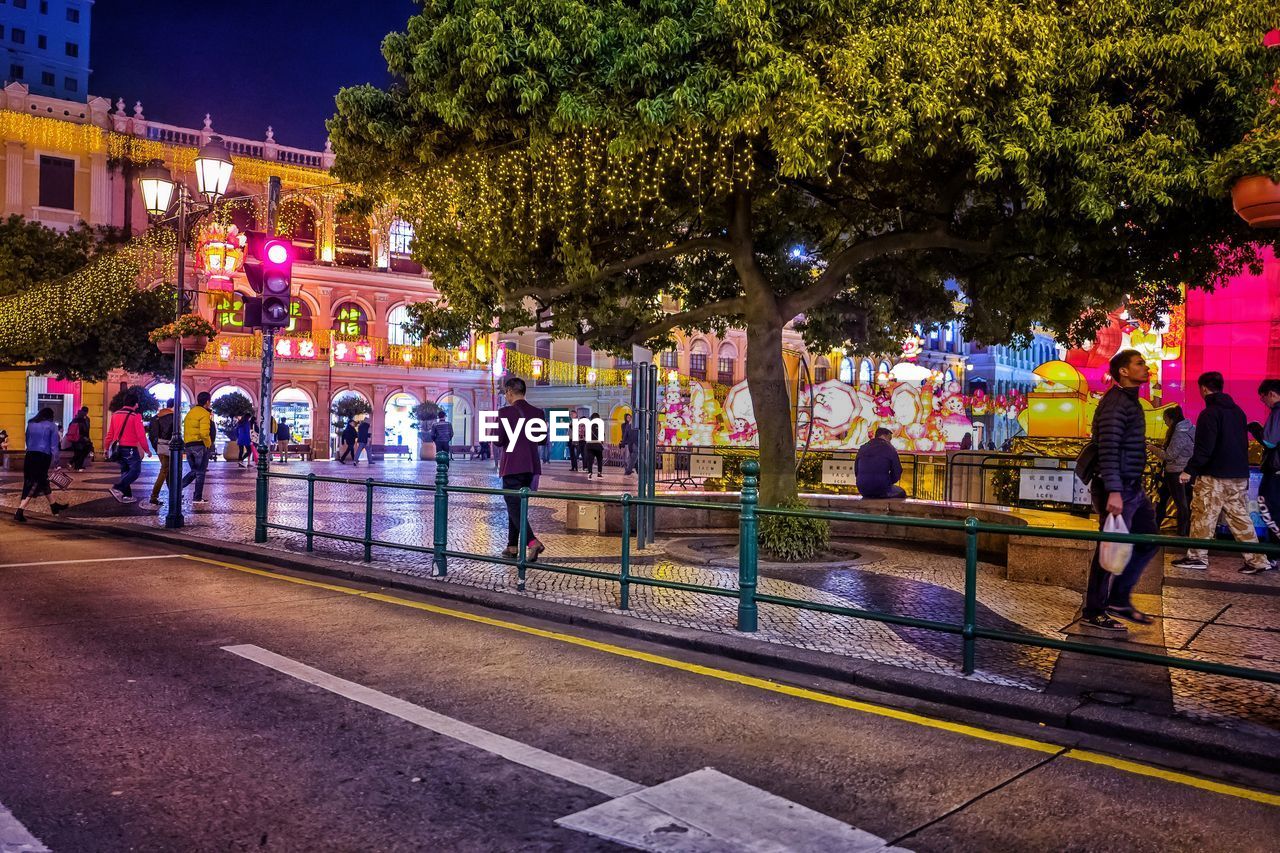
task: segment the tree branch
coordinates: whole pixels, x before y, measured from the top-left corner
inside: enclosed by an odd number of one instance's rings
[[[941,229],[928,232],[891,233],[873,237],[849,246],[831,260],[826,270],[813,285],[806,289],[791,294],[781,301],[781,308],[788,318],[802,314],[835,297],[843,289],[847,276],[862,263],[894,252],[945,249],[974,253],[990,253],[993,245],[988,241],[974,241],[958,238]]]
[[[739,315],[745,311],[745,299],[739,296],[710,303],[688,311],[678,312],[668,315],[661,321],[634,332],[624,340],[625,344],[638,345],[676,328],[718,315]]]

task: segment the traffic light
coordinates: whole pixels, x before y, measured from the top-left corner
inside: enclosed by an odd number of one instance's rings
[[[294,254],[291,242],[288,238],[269,236],[261,232],[248,232],[248,257],[244,264],[244,271],[251,287],[261,298],[258,325],[262,328],[287,328],[290,322],[290,309],[292,300],[291,271]]]

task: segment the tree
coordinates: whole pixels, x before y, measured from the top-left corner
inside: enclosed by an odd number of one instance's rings
[[[108,403],[109,412],[115,412],[123,408],[125,404],[125,397],[131,392],[137,395],[139,401],[138,409],[144,416],[151,417],[161,409],[161,403],[147,387],[135,385],[122,389],[116,393]]]
[[[0,370],[30,370],[66,378],[101,381],[116,367],[135,373],[171,377],[172,358],[162,354],[146,337],[151,330],[171,321],[175,313],[175,289],[159,282],[172,272],[175,254],[172,232],[152,231],[120,247],[94,241],[87,228],[75,229],[63,235],[36,223],[24,223],[20,217],[11,217],[0,226]],[[199,353],[187,353],[187,362],[193,365]]]
[[[331,407],[331,414],[335,419],[334,423],[340,428],[345,422],[357,419],[360,415],[368,415],[372,413],[372,406],[365,398],[353,393],[348,393],[337,399]]]
[[[236,391],[224,395],[215,400],[212,405],[212,412],[220,418],[219,425],[223,433],[230,439],[234,439],[236,435],[236,426],[240,418],[245,415],[253,417],[254,413],[253,402],[244,394]]]
[[[429,401],[416,404],[410,412],[413,419],[413,428],[418,431],[420,440],[426,441],[426,433],[437,420],[442,409],[438,404]]]
[[[565,0],[430,4],[382,43],[394,84],[343,89],[330,125],[340,178],[360,182],[367,205],[391,205],[416,228],[415,257],[432,271],[446,304],[414,306],[415,330],[435,340],[464,328],[538,328],[618,351],[635,342],[664,347],[672,329],[746,328],[748,381],[758,421],[765,504],[795,495],[794,441],[782,348],[782,330],[793,322],[813,347],[890,353],[912,328],[953,319],[946,279],[956,280],[971,305],[963,319],[966,336],[987,343],[1017,342],[1038,324],[1073,340],[1087,338],[1128,294],[1143,297],[1133,310],[1153,315],[1177,300],[1184,282],[1211,289],[1257,259],[1253,242],[1276,237],[1250,232],[1234,215],[1214,167],[1231,160],[1247,131],[1280,126],[1267,101],[1280,53],[1263,49],[1260,34],[1273,23],[1273,0],[1117,0],[1065,3],[1042,0],[873,0],[869,2],[661,0],[631,4]]]

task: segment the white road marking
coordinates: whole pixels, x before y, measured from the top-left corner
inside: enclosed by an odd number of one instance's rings
[[[127,556],[101,558],[80,559],[0,564],[0,569],[9,568],[45,566],[126,561],[157,560],[181,558],[187,556],[183,554],[168,554],[166,555]]]
[[[557,820],[556,824],[653,853],[693,853],[697,851],[741,851],[745,853],[803,853],[903,851],[899,848],[888,848],[884,839],[758,788],[709,767]]]
[[[1,802],[0,804],[0,853],[49,853],[48,849],[25,828]]]
[[[643,790],[645,786],[437,713],[373,689],[338,677],[253,645],[223,646],[227,651],[370,707],[520,764],[612,797],[617,797]]]

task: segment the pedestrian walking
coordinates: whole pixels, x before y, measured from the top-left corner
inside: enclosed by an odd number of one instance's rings
[[[1224,380],[1220,372],[1209,372],[1199,376],[1198,385],[1206,406],[1197,418],[1193,454],[1179,479],[1185,484],[1193,480],[1191,536],[1197,539],[1213,539],[1219,516],[1225,514],[1231,534],[1239,542],[1258,542],[1248,503],[1249,463],[1246,415],[1231,397],[1223,392]],[[1185,557],[1172,563],[1177,569],[1208,570],[1208,550],[1204,548],[1189,549]],[[1247,574],[1254,574],[1272,569],[1270,561],[1260,554],[1253,553],[1244,555],[1245,564],[1238,571]]]
[[[859,494],[865,499],[906,499],[906,491],[897,484],[902,476],[902,468],[898,452],[891,443],[892,433],[888,428],[878,428],[872,439],[858,449],[855,459],[855,481]]]
[[[629,476],[635,472],[638,444],[638,431],[632,421],[632,413],[624,414],[624,419],[621,429],[621,435],[619,446],[622,450],[624,459],[624,474]]]
[[[595,478],[603,478],[603,463],[604,447],[602,429],[597,432],[597,425],[601,424],[599,414],[593,411],[589,419],[583,442],[583,460],[588,480],[593,479],[592,468],[596,468]]]
[[[52,490],[48,478],[49,472],[60,452],[58,431],[52,408],[44,407],[28,422],[26,430],[26,447],[23,472],[24,478],[20,501],[14,517],[17,522],[26,522],[25,510],[33,497],[45,497],[49,504],[52,514],[57,515],[68,506],[54,502],[51,497]]]
[[[568,448],[569,459],[571,464],[571,472],[577,472],[579,468],[579,460],[582,455],[582,444],[578,438],[579,412],[574,408],[570,413]]]
[[[443,451],[446,452],[450,450],[454,434],[454,430],[446,412],[442,411],[438,413],[436,423],[431,426],[431,435],[437,454]]]
[[[1163,447],[1158,452],[1163,461],[1162,479],[1159,491],[1156,520],[1157,528],[1161,527],[1167,515],[1168,504],[1172,503],[1176,512],[1176,524],[1177,536],[1189,537],[1191,524],[1190,491],[1189,486],[1181,481],[1181,476],[1194,450],[1195,426],[1184,414],[1181,406],[1175,405],[1165,411],[1163,416],[1167,427],[1166,439]]]
[[[246,413],[241,415],[236,424],[236,440],[238,447],[238,455],[237,464],[241,467],[248,467],[252,454],[252,416]]]
[[[371,424],[367,417],[360,421],[356,428],[356,436],[355,455],[352,464],[357,466],[362,452],[365,456],[366,464],[371,464],[371,460],[369,454],[369,446],[371,435]]]
[[[160,470],[153,485],[149,503],[154,506],[159,506],[159,497],[162,486],[167,488],[171,464],[171,443],[174,439],[176,413],[173,408],[174,400],[169,399],[149,424],[148,437],[160,460]]]
[[[1146,463],[1146,420],[1138,396],[1140,388],[1149,381],[1149,368],[1140,353],[1132,349],[1119,352],[1110,361],[1109,372],[1114,383],[1101,400],[1095,414],[1092,430],[1097,470],[1089,485],[1094,506],[1099,515],[1099,531],[1103,530],[1109,516],[1120,516],[1132,534],[1156,534],[1155,512],[1142,484]],[[1113,575],[1101,566],[1101,542],[1094,552],[1087,583],[1082,618],[1084,624],[1103,630],[1122,631],[1127,629],[1115,617],[1139,624],[1150,624],[1155,620],[1132,604],[1132,593],[1143,571],[1158,549],[1152,544],[1134,544],[1129,561],[1119,575]]]
[[[1262,477],[1258,495],[1259,513],[1267,528],[1272,543],[1280,543],[1280,379],[1266,379],[1259,385],[1258,394],[1260,400],[1269,412],[1265,425],[1250,423],[1249,428],[1254,437],[1263,445],[1264,451],[1261,464]],[[1277,561],[1269,561],[1273,569],[1277,567]]]
[[[68,446],[73,452],[71,463],[71,468],[76,471],[82,471],[86,464],[87,459],[93,448],[91,426],[88,407],[81,407],[69,425],[66,436]]]
[[[280,455],[281,461],[287,463],[288,459],[288,449],[291,438],[291,431],[288,423],[285,419],[281,419],[275,429],[274,436],[276,446],[276,450]]]
[[[503,490],[536,489],[536,479],[541,473],[541,463],[537,445],[529,437],[525,428],[526,423],[533,421],[546,421],[545,412],[525,401],[527,386],[521,378],[512,376],[504,381],[503,390],[507,405],[499,409],[498,418],[506,424],[503,435],[515,435],[514,446],[509,450],[504,448],[498,461]],[[514,558],[518,556],[520,501],[517,495],[504,495],[508,518],[508,544],[502,553],[504,557]],[[534,563],[545,548],[537,538],[526,516],[526,559]]]
[[[121,471],[120,479],[109,490],[113,497],[121,503],[132,503],[136,501],[132,494],[131,485],[139,476],[142,457],[151,455],[139,406],[139,398],[136,391],[130,390],[125,395],[123,407],[112,415],[105,441],[108,449],[108,459],[118,463]]]
[[[340,441],[344,448],[338,459],[339,463],[345,464],[346,458],[354,458],[355,454],[355,445],[357,437],[357,432],[352,420],[348,420],[340,435]]]
[[[204,498],[203,491],[213,442],[212,415],[209,408],[210,396],[209,392],[199,392],[196,404],[189,410],[183,424],[183,440],[189,469],[182,481],[182,490],[194,483],[193,508],[197,510],[206,510],[209,506],[209,501]]]

